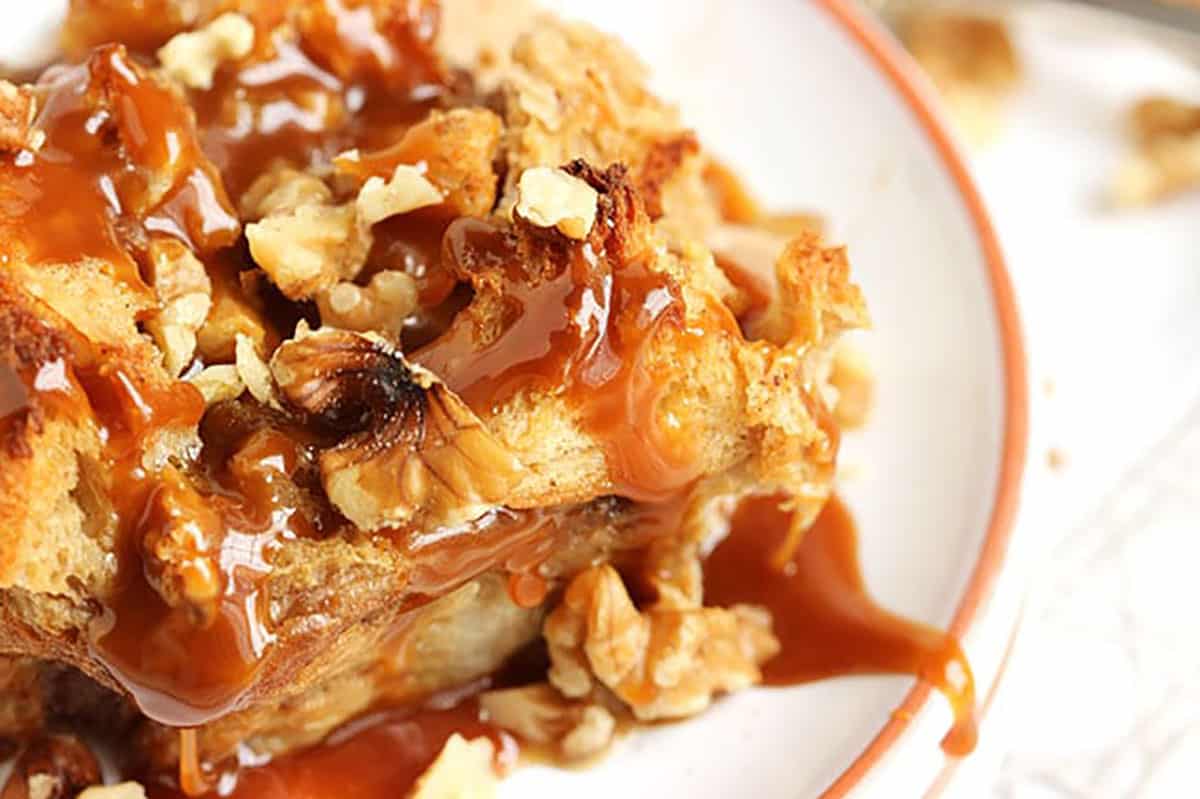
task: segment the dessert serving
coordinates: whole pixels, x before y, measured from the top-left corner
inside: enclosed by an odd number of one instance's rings
[[[812,215],[766,213],[665,103],[649,92],[640,62],[612,37],[516,3],[442,0],[71,0],[59,64],[0,84],[0,732],[16,760],[2,797],[442,797],[487,795],[524,752],[564,763],[588,762],[639,723],[687,719],[726,693],[855,673],[912,673],[944,690],[957,716],[944,747],[956,754],[972,748],[974,699],[970,671],[955,640],[877,608],[857,572],[853,520],[833,492],[841,429],[862,422],[871,397],[867,370],[838,340],[868,320],[843,249],[823,243]]]

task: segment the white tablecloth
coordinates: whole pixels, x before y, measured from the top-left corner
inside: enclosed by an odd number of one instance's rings
[[[1135,98],[1155,90],[1200,101],[1200,51],[1194,64],[1109,29],[1096,30],[1044,10],[1029,10],[1016,19],[1016,35],[1029,75],[1001,138],[971,160],[1003,241],[1021,304],[1030,356],[1033,432],[1019,536],[1037,563],[1024,620],[1007,676],[986,721],[979,752],[965,763],[948,794],[952,797],[1084,798],[1200,796],[1200,393],[1200,191],[1152,210],[1116,213],[1103,207],[1103,188],[1124,148],[1121,113]],[[1062,452],[1066,465],[1056,471],[1048,462],[1051,449]]]

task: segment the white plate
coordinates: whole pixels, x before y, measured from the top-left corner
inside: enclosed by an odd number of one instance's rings
[[[1014,628],[1023,580],[1002,568],[1024,454],[1025,396],[1023,355],[1006,274],[984,213],[953,149],[922,98],[924,90],[895,50],[840,0],[656,0],[555,0],[547,5],[620,34],[648,60],[661,93],[677,101],[708,146],[731,163],[769,204],[780,209],[818,209],[831,220],[832,239],[847,243],[855,273],[866,291],[876,328],[861,341],[873,357],[878,385],[878,408],[868,431],[847,437],[843,458],[860,474],[843,489],[860,522],[865,580],[883,605],[937,625],[951,625],[963,636],[984,700],[990,694]],[[950,724],[950,712],[937,697],[905,678],[853,678],[788,689],[757,690],[723,700],[700,719],[641,732],[621,743],[614,755],[587,772],[524,768],[504,783],[503,796],[689,796],[702,797],[921,796],[938,778],[946,763],[937,743]],[[60,4],[29,4],[0,10],[0,53],[11,63]]]

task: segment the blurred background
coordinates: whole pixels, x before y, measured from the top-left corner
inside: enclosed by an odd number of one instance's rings
[[[1033,432],[1022,516],[1035,520],[1039,565],[1008,671],[985,719],[979,752],[960,766],[947,796],[1005,799],[1200,796],[1200,636],[1197,632],[1200,584],[1195,566],[1200,550],[1200,254],[1200,37],[1072,3],[958,3],[949,10],[923,1],[873,3],[932,80],[962,141],[999,233],[1019,297],[1029,353]],[[1177,3],[1169,13],[1200,13]]]

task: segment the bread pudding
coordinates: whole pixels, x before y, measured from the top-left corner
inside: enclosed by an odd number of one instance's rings
[[[868,320],[843,249],[823,244],[812,216],[764,213],[666,103],[649,93],[642,64],[614,38],[517,3],[446,0],[73,0],[62,34],[63,61],[27,83],[0,83],[0,636],[0,733],[22,751],[9,789],[42,796],[400,796],[484,796],[521,745],[569,762],[596,756],[633,723],[692,717],[724,693],[857,671],[916,672],[955,696],[969,739],[970,674],[954,641],[827,592],[862,593],[853,579],[825,588],[809,555],[850,528],[832,494],[841,425],[864,417],[870,378],[838,341]],[[61,730],[89,730],[128,782],[102,787],[88,748]]]

